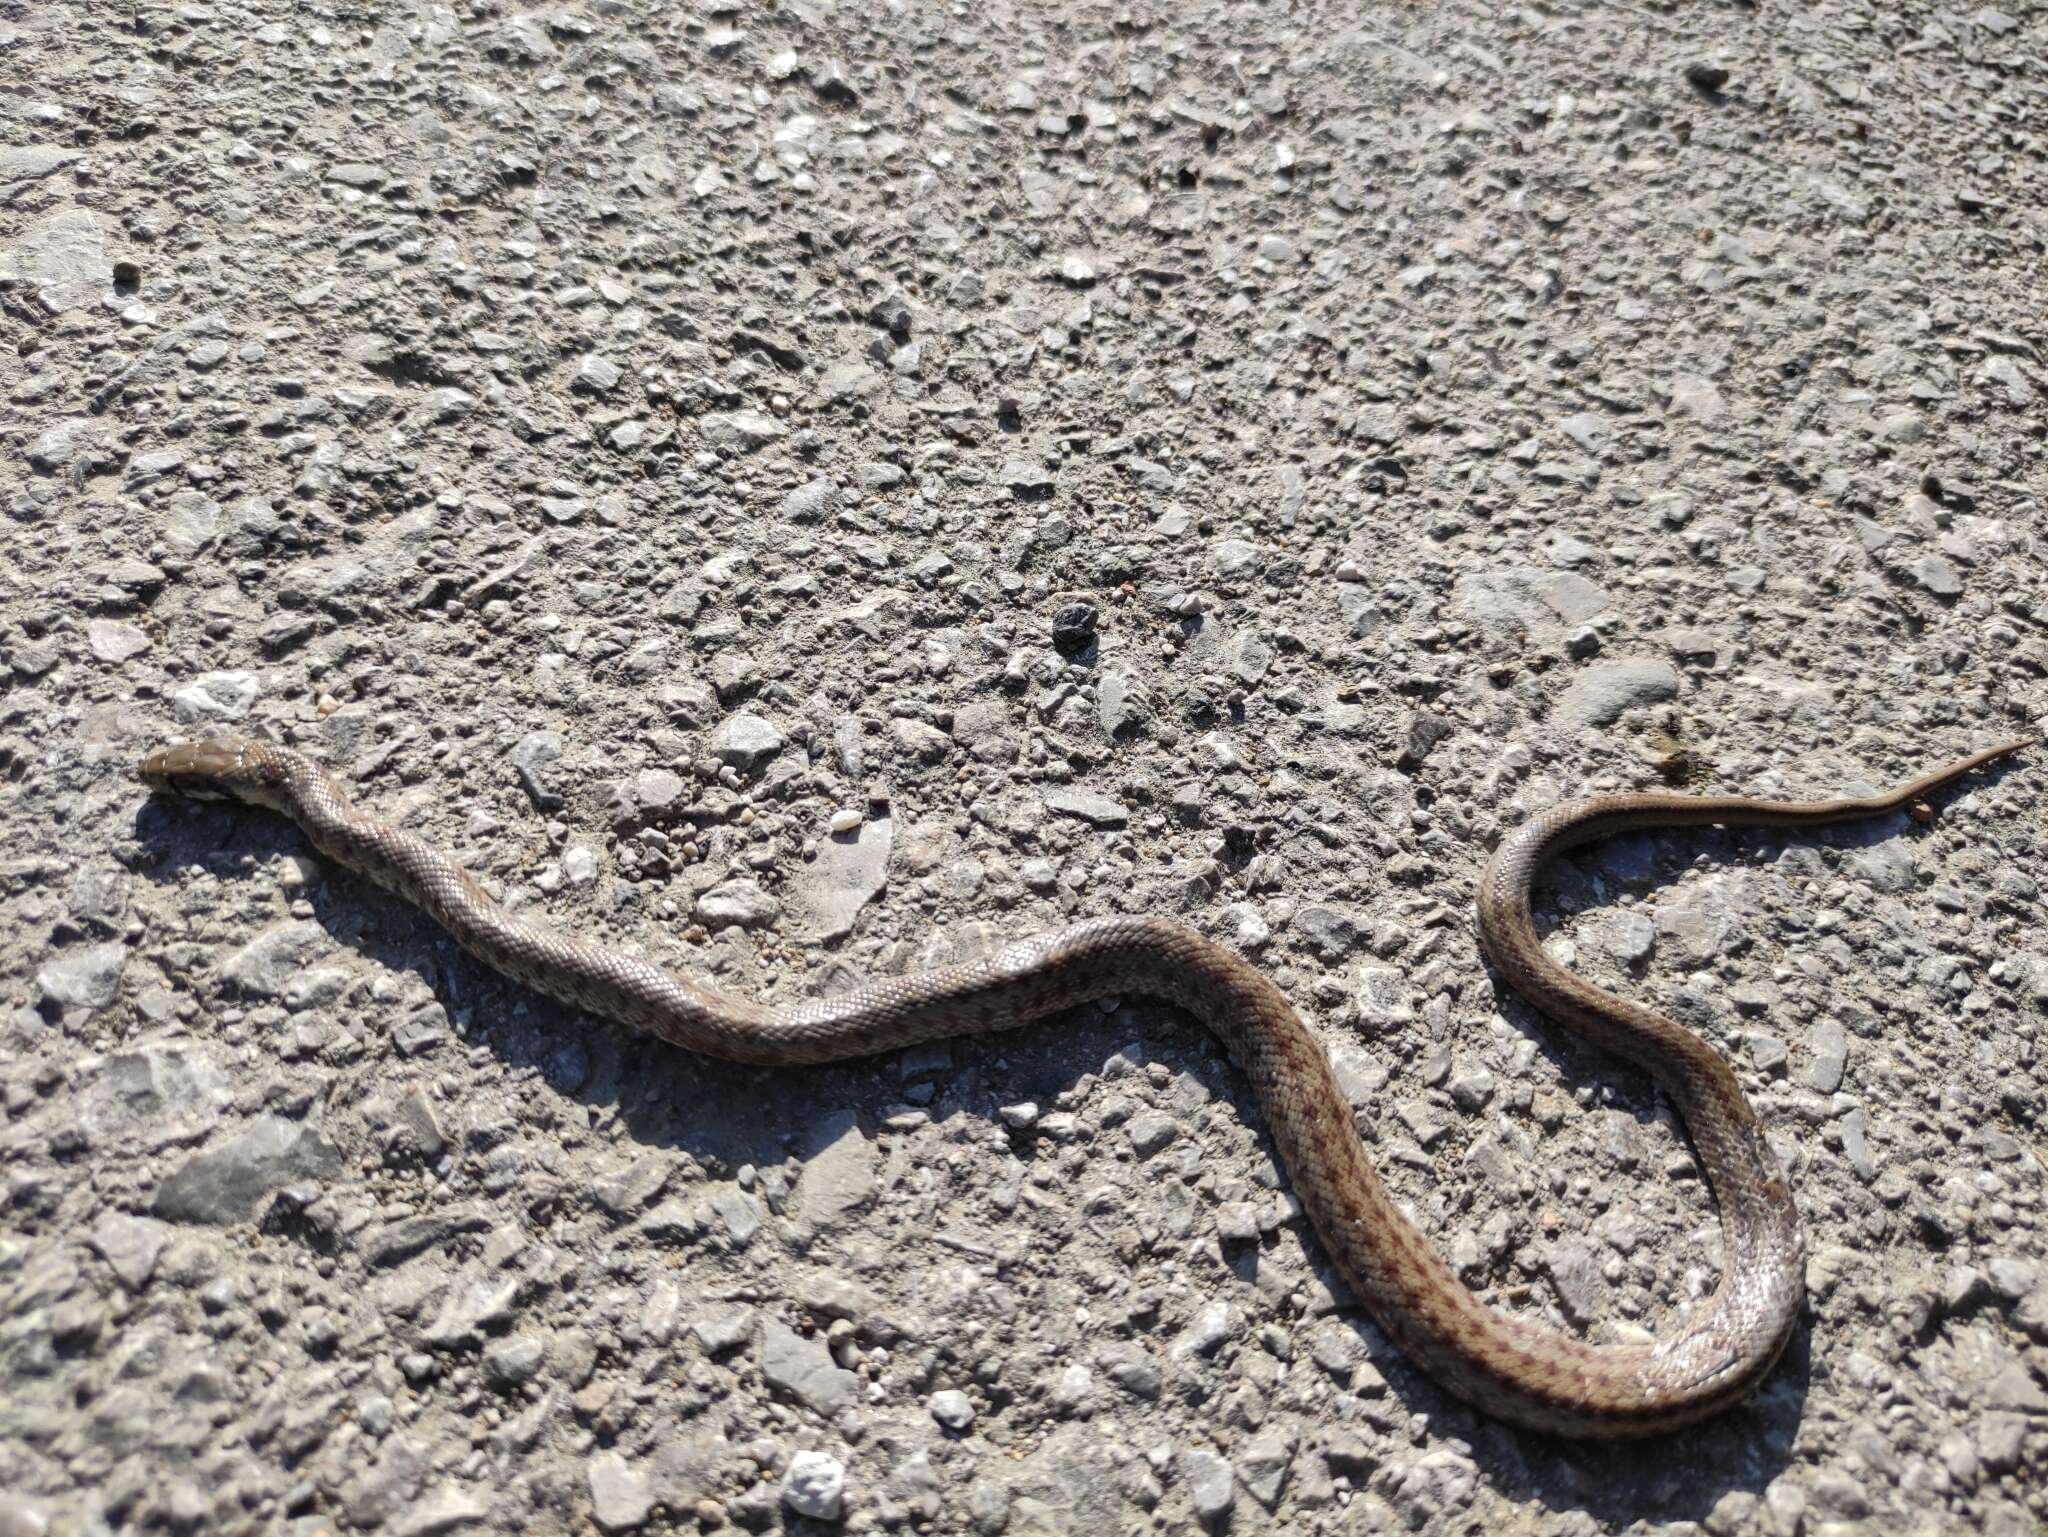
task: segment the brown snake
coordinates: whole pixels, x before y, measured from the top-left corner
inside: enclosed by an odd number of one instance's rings
[[[1609,1437],[1656,1433],[1700,1418],[1742,1399],[1768,1374],[1788,1338],[1803,1299],[1802,1241],[1792,1196],[1736,1077],[1715,1049],[1677,1023],[1571,975],[1545,953],[1531,918],[1530,889],[1539,868],[1554,855],[1618,832],[1710,824],[1802,827],[1891,813],[2030,743],[2020,740],[1980,751],[1880,796],[1809,803],[1624,793],[1565,803],[1532,818],[1502,841],[1483,874],[1478,900],[1481,943],[1494,964],[1531,1004],[1647,1070],[1677,1105],[1716,1195],[1726,1254],[1719,1288],[1669,1335],[1645,1344],[1592,1344],[1497,1311],[1474,1296],[1399,1207],[1373,1167],[1327,1059],[1282,992],[1256,968],[1187,926],[1150,916],[1106,916],[1013,942],[982,961],[870,982],[836,996],[771,1007],[726,996],[648,962],[507,911],[450,857],[413,834],[358,811],[338,782],[302,753],[255,739],[219,738],[164,749],[140,765],[152,788],[263,805],[291,817],[322,852],[428,911],[478,960],[542,993],[711,1057],[760,1064],[819,1063],[873,1054],[937,1038],[1007,1029],[1107,995],[1146,994],[1180,1005],[1213,1032],[1251,1083],[1301,1203],[1333,1264],[1390,1336],[1445,1386],[1490,1415],[1555,1434]]]

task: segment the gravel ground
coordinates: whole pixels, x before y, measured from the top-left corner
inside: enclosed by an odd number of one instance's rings
[[[1882,5],[1385,7],[1325,4],[848,5],[92,3],[0,3],[0,321],[12,343],[0,444],[0,826],[0,1064],[0,1532],[1283,1532],[2030,1533],[2048,1512],[2042,758],[1975,779],[1930,823],[1623,840],[1560,864],[1544,897],[1561,955],[1698,1027],[1739,1066],[1809,1226],[1809,1320],[1758,1400],[1674,1441],[1603,1451],[1508,1432],[1433,1388],[1331,1284],[1240,1080],[1188,1022],[1135,998],[1027,1032],[809,1072],[731,1068],[615,1036],[496,977],[270,816],[147,802],[131,765],[166,739],[258,728],[334,763],[367,805],[453,849],[509,901],[761,998],[801,998],[1090,913],[1168,913],[1256,957],[1310,1014],[1394,1185],[1471,1285],[1502,1306],[1598,1338],[1650,1326],[1711,1288],[1720,1259],[1711,1206],[1669,1110],[1642,1080],[1543,1024],[1488,978],[1468,918],[1474,877],[1502,830],[1564,795],[1665,783],[1790,795],[1879,786],[2039,724],[2048,662],[2041,495],[2046,11]]]

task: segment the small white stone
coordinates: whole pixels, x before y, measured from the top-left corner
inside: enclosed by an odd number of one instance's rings
[[[973,1426],[976,1416],[972,1402],[965,1393],[957,1390],[942,1390],[932,1394],[928,1403],[929,1411],[936,1422],[949,1431],[963,1433]]]
[[[845,1483],[845,1467],[840,1461],[823,1453],[808,1450],[797,1452],[792,1458],[783,1483],[782,1501],[794,1513],[816,1519],[834,1521],[841,1517]]]

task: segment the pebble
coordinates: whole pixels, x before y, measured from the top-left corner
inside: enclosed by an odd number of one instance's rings
[[[221,671],[204,674],[173,694],[174,715],[182,725],[203,727],[242,720],[248,713],[260,694],[260,683],[254,674],[240,671]]]
[[[973,1427],[977,1415],[972,1402],[965,1393],[955,1390],[942,1390],[931,1395],[927,1405],[933,1418],[942,1428],[957,1434],[964,1434]]]
[[[122,620],[92,620],[87,627],[88,643],[95,657],[102,661],[117,665],[149,650],[152,644],[150,637],[139,627]]]
[[[1189,1449],[1181,1454],[1179,1465],[1180,1476],[1187,1489],[1197,1521],[1211,1528],[1220,1527],[1230,1516],[1235,1500],[1235,1480],[1231,1464],[1221,1456],[1203,1449]]]
[[[553,732],[530,732],[521,738],[510,753],[510,760],[522,786],[535,808],[544,811],[556,809],[563,804],[563,797],[553,782],[552,770],[563,756],[564,744],[561,735]]]
[[[572,389],[597,394],[607,393],[617,386],[622,376],[618,366],[603,356],[596,354],[586,354],[578,360],[571,382]]]
[[[985,1478],[977,1478],[969,1486],[967,1496],[969,1520],[977,1537],[997,1537],[1007,1529],[1011,1517],[1012,1499],[1008,1489]]]
[[[1056,1413],[1066,1416],[1075,1416],[1083,1413],[1091,1407],[1095,1390],[1094,1377],[1086,1367],[1078,1364],[1070,1364],[1061,1370],[1049,1394],[1050,1402]]]
[[[1199,1311],[1176,1342],[1176,1353],[1210,1356],[1243,1328],[1243,1317],[1226,1302],[1209,1303]]]
[[[1653,952],[1657,935],[1656,924],[1644,913],[1631,911],[1616,916],[1606,928],[1608,948],[1617,961],[1629,966],[1639,966],[1645,963]]]
[[[752,410],[730,413],[716,413],[699,418],[698,425],[706,443],[734,452],[751,453],[786,437],[786,429],[773,419]]]
[[[601,1531],[619,1532],[636,1530],[646,1523],[654,1509],[655,1497],[650,1480],[617,1451],[604,1451],[592,1458],[588,1470],[593,1516]]]
[[[847,811],[833,817],[835,836],[818,845],[814,858],[795,873],[784,894],[790,929],[799,940],[815,944],[839,940],[852,931],[862,910],[880,895],[887,883],[894,838],[894,820],[884,812],[863,820],[857,812]]]
[[[1094,645],[1099,621],[1099,611],[1091,604],[1078,602],[1064,605],[1053,615],[1052,636],[1054,647],[1065,656],[1077,656]]]
[[[1249,1202],[1222,1202],[1215,1211],[1219,1238],[1226,1243],[1253,1243],[1259,1240],[1262,1231],[1256,1206]]]
[[[1364,966],[1358,970],[1352,996],[1362,1026],[1377,1032],[1391,1032],[1412,1024],[1416,1017],[1406,976],[1395,968]]]
[[[846,1482],[846,1469],[841,1461],[824,1453],[806,1450],[793,1454],[783,1481],[782,1503],[797,1515],[825,1521],[838,1521],[842,1514]]]
[[[296,978],[316,959],[333,950],[333,939],[317,921],[305,919],[272,924],[232,953],[221,966],[221,976],[241,992],[260,998],[282,998]]]
[[[818,478],[790,492],[784,499],[780,508],[783,518],[792,523],[804,523],[815,522],[831,515],[840,505],[841,493],[839,486],[830,478]]]
[[[1234,1470],[1237,1484],[1269,1511],[1276,1509],[1286,1484],[1294,1453],[1294,1442],[1291,1436],[1277,1429],[1268,1429],[1255,1436],[1237,1456]]]
[[[143,1291],[150,1282],[170,1233],[162,1224],[109,1210],[99,1218],[90,1235],[91,1246],[106,1262],[124,1288],[133,1294]]]
[[[690,1328],[707,1353],[713,1356],[727,1355],[752,1340],[756,1315],[753,1308],[743,1305],[733,1305],[714,1310],[692,1321]]]
[[[1111,670],[1104,673],[1098,685],[1097,711],[1099,725],[1104,736],[1116,740],[1144,729],[1154,714],[1153,703],[1143,684],[1127,673]]]
[[[702,894],[695,903],[696,918],[712,930],[728,927],[755,929],[767,927],[780,916],[781,906],[776,898],[751,879],[739,878],[723,883]]]
[[[1171,1144],[1178,1134],[1179,1129],[1172,1117],[1159,1113],[1149,1112],[1132,1118],[1126,1128],[1126,1133],[1133,1149],[1141,1158],[1149,1158]]]

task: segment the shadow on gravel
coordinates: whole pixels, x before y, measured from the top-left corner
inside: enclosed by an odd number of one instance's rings
[[[1175,1112],[1200,1124],[1202,1103],[1221,1102],[1255,1136],[1266,1165],[1277,1169],[1269,1137],[1241,1077],[1204,1030],[1164,1006],[1132,1003],[1108,1017],[1091,1007],[994,1040],[949,1042],[828,1067],[770,1069],[723,1063],[617,1031],[505,980],[465,955],[429,918],[315,854],[321,872],[299,893],[333,939],[388,968],[415,973],[468,1035],[435,1049],[457,1053],[483,1044],[516,1074],[529,1073],[584,1109],[586,1127],[602,1128],[611,1114],[630,1143],[687,1153],[709,1178],[729,1178],[743,1163],[771,1167],[801,1154],[818,1123],[852,1109],[869,1128],[932,1083],[927,1112],[940,1121],[966,1116],[1002,1126],[997,1107],[1027,1099],[1049,1104],[1119,1051],[1172,1073]],[[1648,1518],[1702,1521],[1732,1492],[1758,1496],[1791,1461],[1811,1377],[1809,1324],[1803,1320],[1762,1393],[1743,1406],[1670,1437],[1612,1445],[1567,1442],[1515,1430],[1480,1416],[1410,1366],[1361,1311],[1337,1314],[1389,1382],[1396,1421],[1427,1416],[1417,1455],[1463,1442],[1489,1482],[1609,1528]],[[151,801],[137,815],[136,836],[159,857],[139,873],[161,881],[180,865],[200,863],[230,882],[277,854],[312,854],[298,830],[265,813]],[[1640,891],[1704,853],[1713,869],[1752,870],[1797,846],[1861,849],[1918,831],[1896,817],[1806,832],[1702,830],[1656,836],[1653,855],[1621,884]],[[1664,1103],[1645,1076],[1583,1043],[1500,991],[1494,1002],[1555,1061],[1566,1081],[1610,1090],[1606,1103],[1648,1124]],[[1005,1235],[1000,1218],[976,1216],[973,1234],[936,1232],[911,1264],[943,1265],[957,1254],[1028,1262],[1029,1226]],[[1612,900],[1586,877],[1590,853],[1559,861],[1538,893],[1544,909],[1569,914]],[[1175,1246],[1258,1288],[1266,1243]],[[1130,1220],[1119,1210],[1091,1212],[1078,1194],[1067,1221],[1108,1238]],[[1023,1163],[1061,1158],[1061,1144],[1009,1133],[1010,1148]],[[439,1070],[431,1053],[410,1068],[423,1078]],[[381,1065],[402,1077],[410,1065],[395,1055]],[[1321,1269],[1321,1252],[1304,1236],[1310,1262]],[[680,944],[666,959],[688,965]]]

